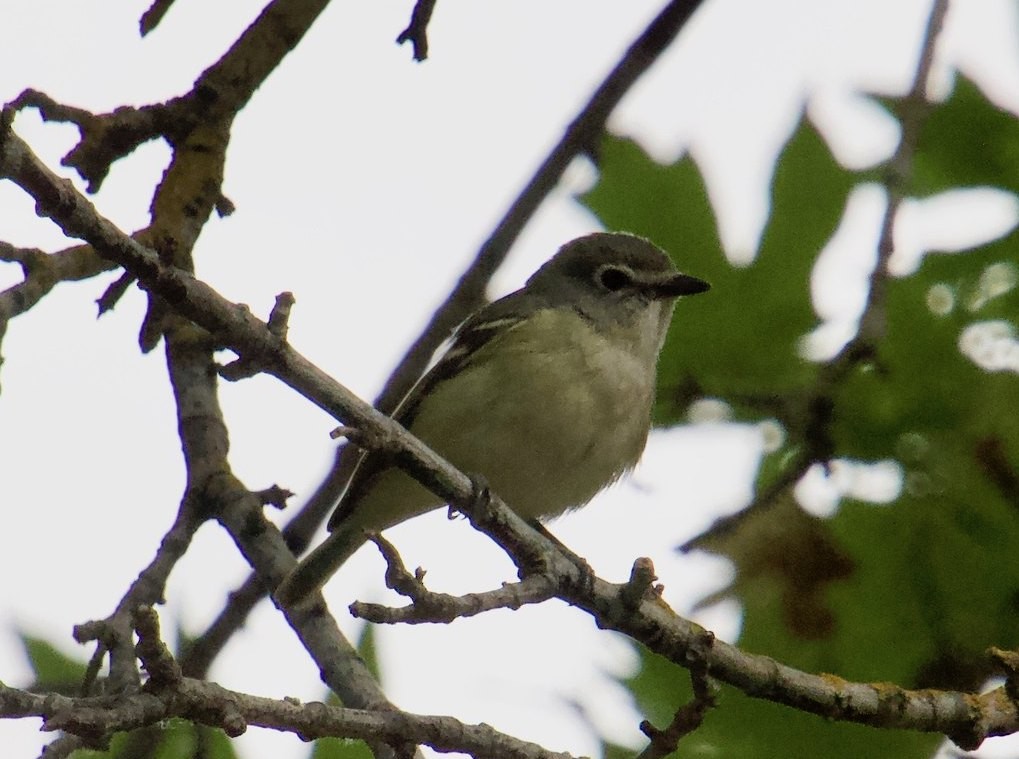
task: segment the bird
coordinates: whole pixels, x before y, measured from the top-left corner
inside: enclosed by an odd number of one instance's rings
[[[583,505],[635,466],[645,447],[651,423],[658,361],[678,297],[706,292],[710,285],[701,279],[679,272],[669,255],[647,239],[625,232],[594,232],[566,243],[528,279],[524,287],[478,310],[459,327],[447,352],[415,385],[394,411],[393,418],[458,469],[483,481],[526,521],[548,520]],[[367,539],[366,531],[378,532],[443,505],[444,501],[397,467],[392,455],[366,450],[359,455],[328,524],[329,536],[288,574],[273,593],[277,603],[286,607],[306,603]]]

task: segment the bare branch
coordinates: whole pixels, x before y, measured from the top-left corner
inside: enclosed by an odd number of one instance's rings
[[[37,694],[0,685],[0,717],[42,717],[44,731],[58,730],[89,737],[154,725],[163,720],[178,717],[222,729],[230,735],[239,735],[252,726],[296,733],[306,740],[329,736],[375,741],[414,742],[444,752],[462,752],[481,759],[573,759],[573,755],[548,751],[535,744],[513,738],[486,725],[469,725],[447,716],[418,715],[397,711],[369,711],[329,706],[317,702],[301,704],[291,700],[275,700],[232,691],[210,682],[183,678],[175,689],[153,693],[144,692],[112,697],[76,698]]]
[[[138,677],[131,640],[132,614],[136,608],[163,602],[166,583],[170,573],[185,553],[203,520],[185,503],[178,511],[175,521],[164,537],[152,561],[138,576],[121,599],[113,613],[105,619],[86,622],[74,627],[74,637],[80,643],[97,642],[98,646],[90,661],[82,688],[83,696],[91,692],[106,654],[110,654],[110,686],[107,690],[123,692],[137,685]]]
[[[414,574],[408,572],[399,554],[391,543],[377,533],[368,537],[379,549],[387,563],[386,586],[410,599],[413,603],[401,608],[391,608],[380,604],[355,602],[348,607],[352,615],[375,623],[396,624],[448,623],[456,619],[469,617],[498,608],[518,609],[525,605],[544,602],[556,596],[557,588],[549,576],[534,574],[518,583],[505,583],[500,589],[482,593],[473,593],[457,596],[429,591],[423,581],[425,572],[419,568]]]
[[[179,102],[133,107],[123,107],[107,114],[96,115],[84,109],[60,104],[44,93],[28,88],[9,104],[14,110],[32,107],[38,109],[44,121],[71,123],[78,127],[81,137],[80,141],[62,160],[63,165],[76,170],[88,183],[88,192],[98,192],[113,162],[129,154],[141,144],[161,136],[178,136],[178,127],[187,122]]]
[[[161,638],[158,616],[151,606],[141,606],[132,611],[132,624],[138,635],[138,643],[135,649],[139,660],[147,672],[151,688],[164,688],[171,689],[179,685],[182,680],[182,674],[170,651]]]
[[[287,508],[286,500],[294,496],[293,492],[274,484],[269,487],[260,491],[253,493],[263,505],[268,505],[280,510]]]
[[[560,598],[592,615],[600,628],[616,630],[646,645],[649,649],[686,668],[706,667],[711,677],[735,686],[747,694],[831,719],[889,728],[906,729],[944,734],[964,749],[973,749],[989,737],[1019,732],[1019,700],[1013,699],[1005,685],[984,695],[933,689],[909,690],[887,683],[855,683],[830,675],[816,675],[796,670],[767,657],[750,654],[719,640],[696,624],[677,615],[658,598],[645,599],[635,609],[626,585],[615,585],[588,574],[544,536],[531,528],[495,497],[489,502],[461,507],[473,526],[487,534],[523,568],[528,562],[518,557],[544,554],[548,574],[556,579]]]
[[[39,759],[64,759],[69,756],[75,751],[82,748],[94,748],[98,750],[106,750],[109,745],[90,746],[78,736],[70,735],[62,735],[44,748]]]
[[[33,248],[19,248],[0,240],[0,261],[20,264],[24,280],[0,292],[0,342],[5,333],[10,320],[30,310],[60,282],[88,279],[100,273],[117,268],[115,264],[96,255],[90,245],[77,245],[52,254]]]
[[[426,60],[428,55],[428,47],[427,28],[434,10],[436,0],[418,0],[414,7],[409,25],[400,34],[396,40],[399,45],[409,41],[412,43],[414,59],[420,62]]]
[[[836,376],[853,364],[853,355],[861,350],[860,344],[872,346],[885,332],[884,306],[889,275],[888,262],[894,247],[893,233],[895,220],[905,196],[906,187],[913,170],[913,157],[922,127],[933,107],[926,96],[936,45],[949,5],[949,0],[935,0],[925,30],[916,70],[902,115],[902,126],[900,142],[888,164],[884,180],[888,195],[888,202],[882,219],[878,250],[878,259],[870,278],[868,294],[857,335],[832,362],[835,367],[830,371]]]
[[[230,736],[242,735],[250,725],[297,733],[305,740],[328,736],[362,739],[372,744],[387,741],[395,745],[427,745],[444,752],[455,751],[478,757],[521,759],[572,759],[569,754],[550,752],[537,745],[514,738],[484,725],[467,725],[450,717],[415,715],[387,708],[372,711],[334,707],[319,703],[301,704],[292,699],[274,700],[231,691],[213,683],[185,677],[160,636],[158,618],[150,607],[135,608],[132,617],[138,636],[137,653],[150,677],[142,689],[117,695],[88,698],[70,698],[54,694],[37,694],[0,685],[0,717],[43,717],[43,731],[61,730],[79,737],[89,744],[97,744],[113,733],[147,727],[175,716],[222,729]]]
[[[145,12],[140,19],[139,23],[140,33],[142,38],[155,29],[172,6],[175,0],[153,0],[152,4]]]
[[[369,537],[379,548],[387,563],[386,586],[410,599],[412,603],[404,607],[394,608],[375,603],[355,602],[348,607],[352,615],[374,623],[398,624],[448,623],[458,618],[466,618],[499,608],[515,610],[527,605],[540,603],[561,595],[557,578],[538,572],[528,574],[519,583],[504,583],[501,588],[485,592],[455,596],[428,590],[423,581],[425,572],[419,568],[413,575],[407,571],[395,547],[379,535],[374,534]],[[642,600],[660,597],[662,587],[653,585],[657,579],[651,559],[642,558],[635,560],[629,581],[622,586],[621,599],[623,604],[636,608]],[[560,552],[566,551],[567,558],[575,559],[562,545],[556,545]],[[586,577],[591,568],[580,567]]]
[[[285,341],[287,336],[290,313],[295,301],[293,294],[289,292],[284,292],[277,295],[275,303],[268,320],[267,325],[270,332],[280,340]],[[219,373],[225,380],[234,381],[253,376],[262,370],[257,357],[248,356],[236,360],[220,368]]]
[[[113,162],[131,153],[140,145],[161,136],[176,149],[202,125],[229,122],[247,103],[258,88],[301,39],[327,4],[329,0],[273,0],[221,58],[201,74],[188,94],[167,101],[135,108],[124,106],[106,114],[94,114],[84,109],[63,105],[41,92],[27,89],[9,105],[16,111],[29,106],[38,108],[44,120],[73,123],[80,129],[81,140],[62,160],[63,165],[76,169],[87,182],[90,193],[98,191]],[[221,213],[229,213],[233,206],[225,198],[217,197],[216,206]]]
[[[231,119],[285,54],[296,44],[326,3],[307,0],[275,0],[222,59],[200,76],[191,95],[195,109],[176,118],[169,138],[174,147],[173,159],[152,202],[152,239],[158,243],[158,254],[137,244],[157,267],[168,266],[178,273],[191,269],[191,249],[212,210],[228,208],[221,192],[222,165]],[[138,280],[152,295],[142,341],[151,347],[161,334],[166,334],[171,381],[174,387],[188,474],[186,501],[201,506],[206,517],[216,514],[269,584],[291,569],[294,559],[275,531],[261,516],[259,500],[231,477],[225,458],[228,442],[215,393],[215,371],[208,334],[172,312],[183,292],[152,288],[150,280]],[[388,702],[328,614],[294,623],[306,645],[321,664],[324,679],[350,704],[388,709]],[[45,195],[39,207],[69,201],[75,208],[70,215],[96,220],[95,209],[66,182],[53,175],[9,129],[14,107],[7,107],[0,132],[0,174]],[[99,167],[128,152],[101,140],[93,147]],[[84,112],[59,111],[58,116],[89,120]],[[103,122],[112,123],[117,117],[142,119],[121,110]],[[122,234],[104,219],[100,225],[117,238]],[[185,107],[175,100],[151,113]],[[123,627],[118,618],[116,641],[123,641]],[[253,525],[261,525],[261,535],[253,534]],[[125,659],[118,654],[112,663]]]
[[[116,281],[112,283],[96,301],[98,309],[98,315],[101,316],[114,308],[116,304],[135,280],[133,276],[125,272]]]
[[[669,726],[661,730],[655,727],[648,721],[641,722],[640,729],[650,740],[649,745],[635,759],[661,759],[675,752],[681,739],[699,728],[709,710],[717,705],[716,688],[708,675],[708,668],[703,660],[694,660],[690,666],[690,675],[693,692],[693,698],[677,710]],[[704,640],[705,646],[710,646],[713,640]]]

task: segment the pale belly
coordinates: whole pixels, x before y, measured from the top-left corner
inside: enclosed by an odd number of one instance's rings
[[[526,518],[551,517],[583,504],[635,464],[643,451],[649,425],[654,375],[636,356],[611,350],[608,344],[590,335],[582,351],[575,340],[562,339],[555,352],[531,350],[526,341],[501,346],[499,351],[466,369],[470,381],[439,384],[431,401],[423,404],[410,430],[465,473],[479,475],[518,513]],[[383,475],[355,510],[363,524],[381,528],[443,504],[440,500],[396,470]]]

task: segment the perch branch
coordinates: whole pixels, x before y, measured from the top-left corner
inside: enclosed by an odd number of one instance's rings
[[[542,603],[556,596],[556,586],[546,575],[534,574],[518,583],[506,583],[499,589],[484,593],[472,593],[461,596],[432,592],[423,584],[424,572],[420,570],[412,574],[408,571],[395,547],[381,535],[373,534],[368,538],[377,545],[387,564],[386,586],[409,599],[411,603],[399,609],[373,603],[355,602],[348,607],[353,616],[377,623],[396,624],[447,623],[459,618],[465,618],[498,608],[517,609],[528,604]]]
[[[151,608],[143,607],[132,612],[138,636],[137,653],[150,677],[144,687],[129,693],[89,698],[73,698],[52,694],[39,694],[0,685],[0,717],[42,717],[44,731],[60,730],[82,738],[87,745],[95,745],[113,733],[155,725],[174,716],[224,730],[229,736],[239,736],[250,726],[293,732],[306,740],[328,736],[361,739],[373,743],[384,741],[427,745],[441,752],[461,752],[482,759],[572,759],[570,754],[550,752],[537,745],[513,738],[486,725],[469,725],[447,716],[416,715],[394,710],[363,710],[335,707],[316,702],[303,704],[291,699],[269,699],[232,691],[210,682],[184,677],[159,634],[158,618]]]

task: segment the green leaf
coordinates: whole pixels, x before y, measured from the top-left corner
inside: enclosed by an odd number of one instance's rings
[[[969,78],[959,76],[949,100],[938,106],[924,119],[910,174],[908,194],[923,197],[960,187],[993,186],[1019,192],[1019,174],[1015,168],[1019,163],[1019,125],[1013,114],[992,104]],[[906,110],[915,107],[908,99],[876,98],[896,116],[902,117]]]
[[[373,759],[373,755],[367,744],[363,740],[328,737],[315,739],[310,759]],[[330,692],[324,701],[329,705],[342,706],[337,696]],[[371,636],[370,630],[372,626],[366,624],[360,643],[363,644],[365,636]]]
[[[22,632],[19,636],[32,669],[35,675],[35,687],[40,690],[50,690],[63,693],[76,692],[82,683],[86,670],[86,664],[64,654],[48,641]]]
[[[231,740],[222,730],[194,723],[180,718],[173,718],[152,726],[114,735],[107,752],[80,750],[72,753],[72,759],[136,759],[140,756],[155,759],[236,759],[237,755]]]
[[[880,344],[878,370],[857,373],[843,386],[837,398],[834,431],[839,452],[864,458],[895,457],[904,466],[905,491],[892,507],[883,508],[850,502],[830,521],[833,532],[856,559],[859,569],[852,585],[836,588],[831,597],[841,610],[845,634],[873,652],[867,660],[901,684],[977,687],[988,673],[983,653],[990,644],[1009,648],[1019,645],[1019,631],[1015,626],[1019,544],[1016,495],[1001,479],[1019,472],[1019,377],[1012,371],[991,372],[980,368],[958,350],[960,335],[977,322],[1019,315],[1019,291],[1015,287],[987,299],[987,271],[1019,270],[1019,238],[1015,236],[965,254],[928,256],[916,275],[889,283],[887,306],[888,332]],[[948,311],[933,312],[927,303],[933,290],[956,304]],[[900,642],[893,656],[884,656],[872,647],[894,633]]]
[[[234,748],[234,743],[223,730],[200,725],[197,726],[201,759],[237,759],[237,754]]]
[[[381,681],[381,675],[375,641],[375,629],[374,625],[366,623],[362,628],[360,636],[357,641],[356,646],[358,653],[364,661],[370,673],[377,681]]]
[[[174,718],[167,721],[158,727],[157,745],[150,755],[155,759],[187,759],[198,756],[198,731],[194,724],[178,718]]]
[[[367,744],[359,740],[334,738],[329,737],[316,740],[311,755],[311,759],[373,759],[373,755]]]
[[[600,180],[581,200],[610,228],[628,230],[648,237],[672,253],[681,269],[710,281],[713,290],[677,306],[677,329],[672,330],[660,363],[656,424],[677,422],[691,399],[691,387],[703,394],[728,398],[738,410],[742,396],[780,396],[801,386],[813,377],[817,368],[799,358],[798,342],[817,322],[810,299],[809,280],[815,258],[837,226],[855,177],[837,165],[822,139],[811,125],[803,120],[786,147],[774,176],[771,220],[766,229],[759,254],[751,265],[734,268],[723,255],[702,179],[689,157],[669,166],[658,165],[630,140],[607,138],[600,154]]]
[[[864,681],[891,681],[906,687],[977,688],[989,674],[984,653],[987,646],[1018,647],[1019,527],[1019,341],[998,340],[991,351],[1012,369],[990,372],[960,352],[960,339],[978,324],[995,321],[1003,332],[1019,335],[1019,234],[960,255],[929,254],[915,274],[889,281],[879,306],[885,325],[873,362],[856,370],[830,392],[832,458],[899,461],[906,485],[895,503],[881,506],[850,501],[826,521],[806,515],[787,494],[745,520],[733,534],[702,541],[699,546],[730,557],[738,567],[730,592],[744,607],[740,646],[804,670]],[[799,359],[798,341],[815,323],[807,285],[817,254],[835,229],[853,183],[863,179],[839,168],[812,127],[801,123],[776,167],[771,218],[757,259],[745,269],[729,266],[719,249],[700,178],[689,159],[667,167],[657,166],[630,142],[607,141],[599,184],[583,199],[608,226],[644,234],[675,254],[681,268],[712,282],[712,292],[677,306],[677,324],[662,359],[657,423],[675,422],[691,396],[715,395],[745,418],[764,415],[769,398],[778,408],[815,391],[817,367]],[[927,757],[939,743],[938,736],[833,723],[743,695],[728,687],[702,727],[682,742],[679,756],[711,752],[724,756]],[[961,79],[950,100],[934,109],[920,136],[911,191],[921,196],[972,184],[1019,190],[1019,121],[991,104],[968,82]],[[643,669],[630,685],[642,709],[661,727],[690,695],[686,672],[645,652]],[[762,462],[766,480],[781,472],[804,439],[793,418],[787,446]]]
[[[845,722],[833,722],[760,699],[752,698],[729,686],[721,686],[717,706],[708,712],[702,725],[695,731],[681,740],[674,757],[714,756],[735,757],[742,759],[788,759],[792,757],[865,757],[875,759],[931,756],[941,737],[904,731],[885,731]],[[641,708],[655,726],[661,728],[669,724],[676,709],[692,698],[688,673],[685,669],[640,647],[642,669],[627,683]]]

